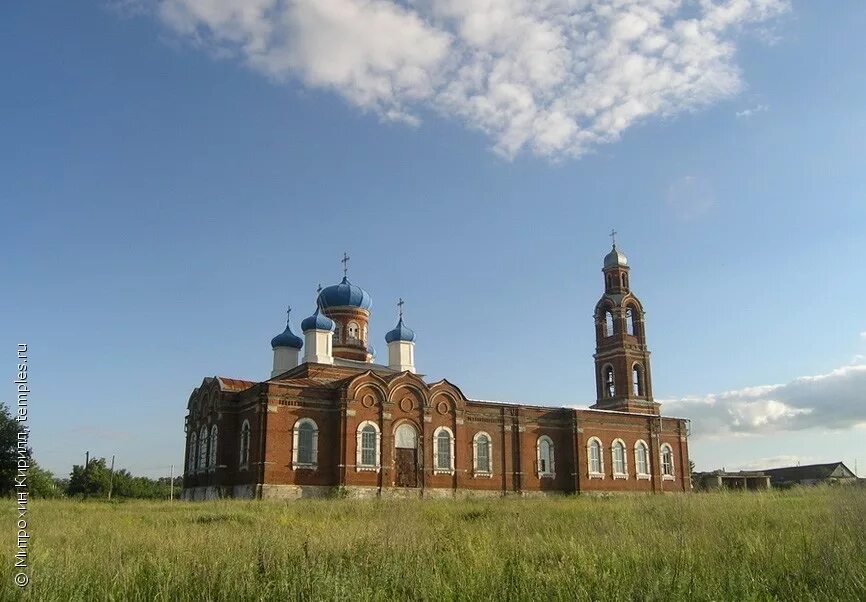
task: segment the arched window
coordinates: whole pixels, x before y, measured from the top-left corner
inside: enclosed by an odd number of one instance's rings
[[[240,437],[240,442],[239,465],[240,469],[247,469],[249,466],[249,458],[251,434],[251,429],[248,421],[244,420],[241,430]]]
[[[621,285],[624,289],[626,286],[626,277],[625,273],[621,273],[620,277]]]
[[[334,345],[338,345],[341,343],[342,333],[342,327],[339,323],[335,323],[335,329],[332,336],[332,341]]]
[[[605,336],[612,336],[615,332],[615,324],[612,312],[610,311],[605,311]]]
[[[216,424],[213,424],[211,430],[210,439],[209,466],[210,470],[214,471],[217,467],[218,436],[218,428]]]
[[[626,449],[624,442],[621,440],[615,440],[611,448],[613,464],[613,470],[614,478],[627,478],[628,474],[627,470]]]
[[[317,464],[318,426],[312,419],[306,418],[301,418],[295,424],[293,431],[293,468],[315,468]]]
[[[190,435],[187,463],[187,468],[189,473],[194,473],[196,468],[197,462],[197,435],[194,430]]]
[[[634,336],[636,332],[635,327],[634,310],[630,307],[626,309],[626,326],[628,335]]]
[[[663,444],[661,447],[661,462],[663,478],[666,480],[672,480],[674,477],[674,465],[672,448],[667,444]]]
[[[603,394],[605,398],[613,398],[616,396],[616,392],[613,367],[607,364],[603,369],[603,375],[604,381]]]
[[[380,468],[380,433],[379,428],[374,422],[366,421],[359,425],[357,439],[357,455],[356,457],[357,471],[368,470],[378,471]]]
[[[451,474],[454,470],[454,438],[452,432],[446,427],[439,427],[434,432],[434,474],[445,473]]]
[[[367,343],[368,331],[367,327],[365,324],[362,328],[361,335],[362,342],[365,344]]]
[[[199,436],[199,447],[198,470],[202,471],[206,469],[208,465],[208,430],[206,426],[202,426]]]
[[[408,423],[403,423],[396,429],[395,436],[395,447],[402,449],[417,449],[417,432],[414,426]]]
[[[612,278],[610,274],[609,273],[606,277],[607,288],[609,289],[612,288]]]
[[[643,369],[640,364],[634,363],[632,370],[632,374],[633,394],[637,396],[644,396],[644,384]]]
[[[474,470],[476,474],[480,474],[489,475],[492,471],[491,444],[491,437],[485,432],[478,432],[474,438]]]
[[[347,342],[357,344],[360,342],[360,330],[359,325],[353,321],[348,323],[347,328]]]
[[[589,475],[592,478],[603,478],[604,470],[601,441],[597,438],[593,437],[588,442],[587,446],[588,450],[587,452]]]
[[[635,464],[637,476],[639,478],[649,478],[650,472],[648,446],[644,441],[640,440],[635,444]]]
[[[553,441],[547,435],[539,437],[537,444],[537,468],[539,478],[555,476],[555,458]]]

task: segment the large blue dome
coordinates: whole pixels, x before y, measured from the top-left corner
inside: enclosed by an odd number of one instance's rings
[[[345,276],[340,283],[324,288],[319,294],[317,301],[318,306],[322,309],[341,307],[352,307],[365,310],[369,310],[372,305],[372,297],[363,289],[350,283]]]
[[[285,347],[296,349],[301,349],[303,344],[302,339],[294,334],[291,330],[289,324],[287,323],[285,330],[280,334],[274,337],[271,341],[272,348]]]
[[[397,341],[415,342],[415,332],[411,329],[404,325],[402,317],[401,317],[396,327],[387,333],[385,337],[386,343]]]
[[[333,331],[335,327],[335,323],[329,318],[323,314],[320,313],[318,307],[313,315],[304,319],[301,324],[302,331],[305,332],[312,330],[322,330]]]

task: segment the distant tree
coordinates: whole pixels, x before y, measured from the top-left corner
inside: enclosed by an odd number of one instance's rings
[[[14,480],[17,472],[18,452],[18,435],[23,429],[22,424],[15,419],[9,407],[5,403],[0,405],[0,496],[7,496],[12,494],[15,484]],[[26,454],[29,461],[31,452],[28,447]]]
[[[58,481],[51,472],[41,467],[32,459],[28,474],[28,487],[30,495],[39,498],[53,498],[61,496],[64,491],[64,487]]]
[[[110,478],[110,472],[106,465],[106,460],[102,458],[90,460],[87,466],[78,465],[74,465],[70,477],[66,493],[71,496],[92,497],[107,497],[109,488]]]

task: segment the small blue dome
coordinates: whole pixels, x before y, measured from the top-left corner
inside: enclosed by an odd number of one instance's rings
[[[369,310],[372,305],[372,297],[363,289],[350,283],[344,275],[341,283],[324,288],[317,297],[317,306],[322,309],[340,307],[353,307],[365,310]]]
[[[322,330],[333,331],[335,327],[334,322],[326,316],[320,313],[318,307],[313,315],[303,320],[301,324],[302,331],[305,332],[312,330]]]
[[[389,343],[396,341],[414,342],[416,336],[413,330],[404,325],[402,317],[395,328],[387,333],[385,337],[386,342]]]
[[[291,330],[289,324],[287,323],[285,330],[280,334],[274,337],[271,341],[272,348],[285,347],[296,349],[301,349],[303,344],[302,339],[294,334]]]

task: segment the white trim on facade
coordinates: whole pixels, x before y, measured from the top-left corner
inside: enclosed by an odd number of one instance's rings
[[[473,474],[477,477],[491,477],[493,472],[492,438],[486,431],[480,431],[473,436]],[[487,446],[487,465],[486,469],[479,467],[478,445],[481,438],[486,438]]]
[[[356,445],[356,471],[361,472],[366,471],[375,472],[379,472],[381,468],[381,432],[379,427],[374,421],[365,421],[360,423],[357,430]],[[373,450],[374,460],[373,464],[363,462],[363,435],[366,427],[371,426],[375,432],[375,446]]]
[[[441,426],[433,431],[433,439],[434,467],[433,474],[444,474],[453,475],[455,464],[455,438],[453,433],[449,427]],[[440,462],[440,443],[439,436],[443,433],[447,433],[449,440],[449,445],[448,450],[449,454],[447,466],[443,466]]]
[[[639,480],[647,480],[651,479],[651,464],[648,444],[644,440],[640,439],[636,441],[634,448],[635,460],[635,466],[636,478]],[[641,464],[639,454],[639,449],[642,447],[644,451],[644,458],[645,470],[641,470]]]
[[[625,442],[621,439],[617,438],[612,442],[611,449],[612,466],[614,479],[628,479],[629,477],[626,447]],[[618,461],[617,454],[621,454],[622,466],[618,467]]]
[[[537,438],[536,450],[538,478],[555,478],[555,448],[552,440],[548,435],[543,435]],[[543,452],[545,449],[547,452],[547,457],[544,457]]]
[[[316,422],[309,418],[304,417],[297,420],[293,427],[292,462],[292,468],[296,470],[300,469],[315,470],[317,467],[318,451],[318,427]],[[309,461],[303,461],[299,458],[300,446],[300,430],[303,425],[310,425],[312,428],[312,435],[310,445],[311,448]]]
[[[674,463],[674,456],[672,447],[669,444],[665,443],[660,446],[660,463],[663,480],[675,480]],[[666,452],[669,457],[669,462],[666,462],[665,458]]]
[[[598,437],[590,437],[587,441],[587,461],[588,475],[590,479],[605,479],[604,468],[603,445],[601,441]],[[597,465],[594,466],[593,450],[597,450]],[[596,444],[594,448],[593,444]]]

